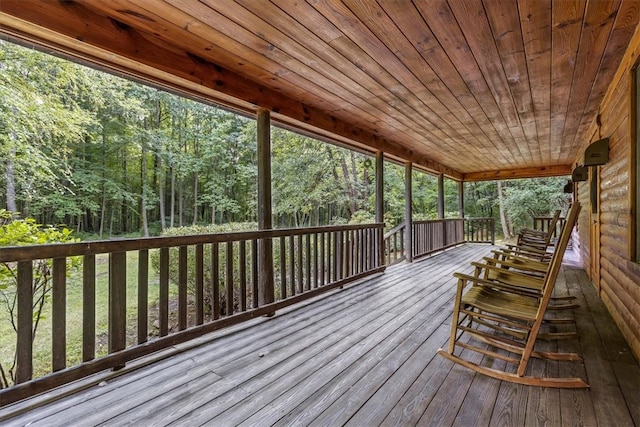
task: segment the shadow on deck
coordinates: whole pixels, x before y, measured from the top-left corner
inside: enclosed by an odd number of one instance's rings
[[[556,286],[557,293],[575,295],[581,307],[573,311],[580,338],[553,343],[563,350],[582,353],[585,363],[536,361],[529,367],[540,373],[568,372],[586,379],[592,388],[584,390],[557,390],[511,384],[475,374],[436,355],[437,348],[444,347],[448,339],[455,282],[451,275],[453,271],[470,271],[469,262],[489,253],[491,245],[464,245],[414,263],[394,266],[382,274],[279,312],[273,317],[259,319],[191,342],[130,365],[126,370],[79,382],[0,410],[0,422],[12,425],[154,425],[346,425],[361,426],[384,425],[464,426],[471,425],[601,425],[632,426],[640,423],[640,404],[637,393],[640,382],[640,367],[581,269],[565,264]]]

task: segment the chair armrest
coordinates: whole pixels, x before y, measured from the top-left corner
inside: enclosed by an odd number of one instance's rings
[[[461,292],[467,284],[472,284],[476,286],[485,286],[497,289],[501,291],[508,292],[520,295],[526,295],[534,297],[539,297],[538,293],[529,289],[503,282],[469,275],[468,274],[456,272],[452,274],[458,279],[458,289],[461,296]]]
[[[544,278],[530,275],[525,273],[477,262],[473,262],[471,263],[474,267],[484,269],[486,273],[480,278],[492,282],[499,282],[501,286],[506,286],[522,290],[527,290],[536,292],[540,292],[544,285]]]
[[[499,259],[488,257],[484,257],[483,260],[489,265],[500,267],[525,271],[535,273],[546,273],[550,265],[533,260],[521,257],[508,256],[506,259]]]

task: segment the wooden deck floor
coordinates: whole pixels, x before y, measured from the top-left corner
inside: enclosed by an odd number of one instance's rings
[[[640,369],[582,270],[565,265],[556,287],[559,293],[576,295],[581,307],[573,311],[580,338],[559,342],[563,349],[576,351],[584,356],[584,363],[536,362],[530,367],[538,372],[563,372],[586,379],[592,388],[580,390],[560,390],[521,386],[481,376],[437,356],[435,351],[447,343],[454,285],[451,272],[468,270],[469,261],[478,259],[493,247],[483,245],[465,245],[426,259],[389,268],[386,273],[252,323],[212,335],[176,349],[172,356],[105,379],[74,392],[68,387],[0,410],[0,424],[15,425],[75,426],[108,425],[260,425],[372,426],[381,425],[432,426],[537,425],[632,426],[640,423]],[[34,408],[37,403],[65,392],[65,396]]]

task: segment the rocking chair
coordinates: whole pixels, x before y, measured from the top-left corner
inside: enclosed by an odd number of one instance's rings
[[[556,353],[535,351],[534,346],[538,337],[551,297],[571,231],[575,225],[580,208],[577,201],[569,211],[566,222],[546,273],[542,279],[508,269],[500,271],[500,280],[454,273],[458,281],[448,350],[440,349],[439,354],[452,361],[484,375],[503,380],[527,385],[562,388],[585,388],[589,385],[580,378],[557,378],[526,376],[528,362],[531,357],[563,361],[582,361],[581,357],[574,353]],[[495,369],[468,361],[455,353],[457,348],[469,350],[507,363],[504,370]],[[515,373],[508,372],[507,366],[516,365]],[[478,346],[473,340],[488,344],[488,348]],[[473,285],[464,292],[468,284]],[[518,355],[516,357],[504,352]]]

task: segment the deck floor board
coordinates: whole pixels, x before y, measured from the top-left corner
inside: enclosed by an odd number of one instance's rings
[[[447,346],[455,282],[451,275],[455,271],[471,271],[468,263],[490,253],[490,245],[464,245],[434,256],[388,268],[386,272],[281,311],[272,317],[257,319],[173,348],[169,357],[148,360],[137,369],[114,374],[98,384],[71,392],[67,385],[64,398],[55,399],[55,391],[0,409],[0,423],[11,425],[55,426],[72,425],[208,425],[287,426],[291,425],[348,426],[587,425],[633,426],[640,419],[640,405],[636,395],[640,381],[640,368],[583,271],[571,265],[564,266],[556,286],[559,294],[576,296],[581,308],[556,315],[575,318],[579,338],[538,343],[540,349],[548,351],[572,351],[584,355],[584,363],[531,360],[530,371],[540,375],[577,375],[586,379],[592,388],[584,390],[559,390],[517,385],[482,376],[435,355],[438,348]],[[477,355],[477,362],[493,367],[506,362]],[[562,331],[575,326],[558,325],[550,328]]]

